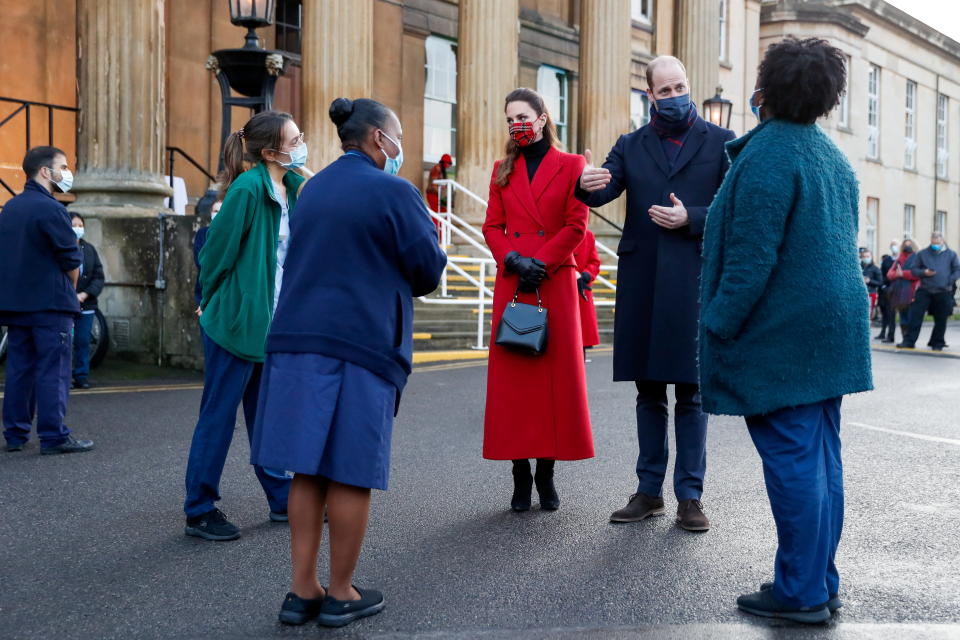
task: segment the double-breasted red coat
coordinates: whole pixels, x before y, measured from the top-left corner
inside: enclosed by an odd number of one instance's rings
[[[523,154],[517,157],[507,185],[501,188],[491,179],[489,203],[483,233],[497,264],[488,373],[483,455],[487,459],[504,460],[534,458],[569,460],[591,458],[594,454],[582,345],[576,269],[573,253],[584,237],[589,208],[574,197],[574,190],[584,167],[584,157],[550,149],[541,161],[531,183]],[[548,275],[539,287],[544,309],[548,309],[548,341],[545,353],[535,356],[517,353],[494,345],[499,319],[518,288],[519,276],[505,271],[502,260],[512,251],[544,261]],[[520,293],[520,301],[536,304],[535,293]],[[499,163],[493,168],[495,177]]]
[[[591,347],[599,344],[599,337],[597,317],[592,290],[584,290],[585,295],[578,298],[581,322],[583,347]],[[574,253],[574,258],[578,275],[586,272],[590,274],[592,282],[599,274],[601,264],[596,247],[596,240],[592,231],[586,230],[584,239]]]

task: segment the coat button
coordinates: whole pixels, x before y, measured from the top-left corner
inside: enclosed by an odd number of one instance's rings
[[[543,237],[544,235],[544,230],[539,230],[538,233],[539,236]]]
[[[517,238],[519,238],[521,234],[519,232],[515,232],[514,235]]]

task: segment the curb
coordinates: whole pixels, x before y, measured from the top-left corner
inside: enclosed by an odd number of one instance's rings
[[[899,349],[895,347],[888,347],[871,345],[871,350],[876,352],[893,353],[900,355],[920,357],[927,357],[951,359],[960,359],[960,354],[934,351],[930,349]]]

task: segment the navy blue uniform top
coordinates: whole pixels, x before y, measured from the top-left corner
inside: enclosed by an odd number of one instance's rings
[[[412,297],[425,295],[436,288],[446,264],[446,254],[439,248],[435,228],[418,190],[405,180],[383,172],[365,155],[351,150],[307,181],[291,217],[291,230],[280,296],[266,345],[266,352],[317,353],[358,364],[392,383],[401,391],[412,368]]]
[[[36,181],[28,180],[22,193],[10,199],[0,212],[0,324],[36,324],[29,318],[41,318],[48,314],[79,313],[80,309],[76,291],[67,273],[82,264],[82,252],[72,228],[67,209]]]

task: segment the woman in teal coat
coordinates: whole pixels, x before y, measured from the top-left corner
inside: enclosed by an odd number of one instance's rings
[[[761,459],[779,541],[773,583],[762,583],[760,591],[739,597],[738,606],[749,613],[804,622],[824,622],[839,605],[839,576],[834,561],[843,521],[843,492],[839,434],[841,397],[872,389],[867,296],[858,260],[858,181],[845,156],[814,122],[834,109],[845,83],[843,53],[819,39],[787,39],[771,46],[760,66],[757,85],[749,104],[762,123],[749,133],[726,145],[732,164],[708,214],[704,240],[704,263],[701,282],[700,375],[704,411],[715,414],[743,415]]]

